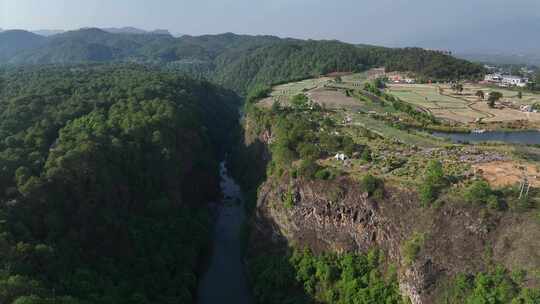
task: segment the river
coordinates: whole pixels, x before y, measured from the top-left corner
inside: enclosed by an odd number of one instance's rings
[[[540,131],[534,130],[530,130],[526,131],[487,131],[483,133],[454,133],[434,132],[433,135],[439,137],[448,138],[454,142],[458,143],[461,142],[487,142],[491,141],[502,142],[513,144],[540,144]]]
[[[250,291],[246,276],[244,264],[242,260],[242,247],[241,230],[246,217],[243,202],[242,194],[240,188],[229,175],[224,162],[220,164],[220,173],[221,179],[220,186],[224,195],[224,199],[220,205],[214,231],[213,248],[208,267],[206,271],[203,275],[199,284],[198,296],[199,304],[216,304],[227,303],[244,304],[251,303]]]

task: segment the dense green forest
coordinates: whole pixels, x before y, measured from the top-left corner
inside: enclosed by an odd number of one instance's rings
[[[93,62],[135,62],[159,66],[198,77],[203,77],[220,84],[241,94],[245,94],[254,89],[295,79],[311,77],[336,71],[362,71],[372,67],[385,66],[388,70],[409,71],[416,73],[420,79],[431,80],[450,80],[480,77],[484,71],[481,66],[434,51],[429,51],[417,48],[396,49],[364,45],[354,45],[336,41],[324,41],[285,39],[272,36],[257,36],[237,35],[230,33],[215,35],[174,37],[164,34],[127,34],[111,33],[95,28],[91,28],[63,33],[46,38],[22,31],[7,31],[0,34],[0,64],[67,64]]]
[[[385,66],[388,71],[409,71],[417,73],[419,78],[429,80],[448,80],[468,78],[477,78],[484,72],[482,67],[463,60],[459,60],[441,53],[417,48],[394,49],[379,47],[358,47],[336,41],[290,41],[263,47],[246,53],[241,56],[230,55],[226,54],[218,58],[217,70],[213,77],[216,82],[242,93],[257,89],[266,88],[273,84],[287,82],[292,80],[321,75],[336,71],[345,71],[360,72],[374,67]]]
[[[237,110],[240,101],[235,94],[210,84],[142,67],[121,65],[105,66],[96,65],[66,68],[48,67],[2,70],[0,89],[0,303],[192,303],[197,281],[195,273],[197,262],[208,243],[210,222],[206,202],[219,196],[218,162],[230,139],[228,131],[237,123]]]
[[[395,269],[389,269],[385,274],[380,271],[380,265],[383,258],[376,249],[364,255],[350,254],[314,254],[308,250],[296,250],[288,254],[261,255],[250,261],[250,276],[254,289],[254,296],[258,303],[264,304],[283,303],[299,304],[310,303],[334,303],[338,304],[359,303],[374,303],[397,304],[406,303],[399,293],[396,273]]]

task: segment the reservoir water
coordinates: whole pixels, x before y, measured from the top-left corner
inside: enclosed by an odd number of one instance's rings
[[[492,141],[509,143],[514,144],[540,144],[540,131],[536,130],[531,130],[527,131],[487,131],[483,133],[453,133],[435,132],[431,134],[438,137],[449,138],[453,142],[459,143],[460,142],[487,142]]]
[[[225,163],[221,163],[220,171],[221,179],[220,186],[224,195],[224,199],[220,205],[214,230],[213,249],[212,253],[206,273],[202,276],[199,286],[198,294],[199,304],[218,304],[225,303],[246,304],[251,303],[250,291],[247,281],[244,264],[242,260],[242,249],[241,230],[246,217],[243,202],[242,194],[240,188],[229,175],[226,168]]]

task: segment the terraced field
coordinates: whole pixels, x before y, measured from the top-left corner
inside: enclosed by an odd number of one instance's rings
[[[526,113],[517,109],[520,105],[540,102],[540,95],[529,93],[523,93],[523,99],[518,99],[516,91],[488,87],[477,85],[464,85],[464,91],[460,94],[455,94],[448,85],[416,84],[412,85],[406,84],[391,84],[388,88],[389,93],[403,100],[419,107],[431,113],[437,117],[450,121],[461,123],[472,123],[479,120],[486,122],[509,122],[522,120],[532,122],[540,122],[540,113]],[[482,90],[487,95],[493,91],[497,91],[503,94],[502,102],[512,104],[513,108],[507,107],[489,108],[486,102],[477,98],[475,94],[478,90]],[[442,94],[439,93],[441,88]]]
[[[367,73],[357,73],[353,74],[347,75],[341,77],[341,82],[336,83],[334,77],[322,77],[305,80],[274,86],[269,97],[264,99],[259,102],[260,106],[270,107],[274,101],[278,101],[283,105],[288,105],[291,97],[301,93],[312,94],[316,97],[326,91],[326,90],[322,88],[329,87],[347,89],[359,88],[367,79]],[[343,99],[343,94],[339,93],[328,93],[326,104],[331,107],[337,106],[342,102],[346,105],[351,105],[351,100]]]
[[[281,85],[274,87],[270,96],[260,101],[258,105],[264,107],[270,107],[274,101],[279,101],[281,105],[285,106],[289,105],[290,98],[295,95],[303,93],[313,101],[328,109],[335,110],[341,121],[347,117],[351,120],[349,125],[354,126],[361,126],[374,132],[385,138],[399,142],[422,147],[430,148],[442,145],[444,142],[425,133],[413,131],[400,130],[389,125],[383,121],[370,117],[369,112],[375,112],[380,114],[397,112],[389,103],[383,104],[374,100],[369,96],[356,90],[347,97],[346,90],[353,83],[361,83],[367,79],[366,74],[353,74],[351,75],[343,76],[341,84],[334,82],[334,78],[327,77],[307,80]],[[358,89],[357,84],[354,88]]]

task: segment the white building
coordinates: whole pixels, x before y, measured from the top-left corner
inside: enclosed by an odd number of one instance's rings
[[[523,87],[527,86],[528,80],[529,79],[517,76],[508,75],[504,76],[503,75],[502,84],[509,86],[512,86]]]
[[[533,108],[532,105],[521,105],[520,108],[521,111],[524,112],[533,112]]]
[[[334,157],[334,159],[341,161],[345,161],[347,158],[347,156],[345,154],[341,153],[337,153]]]
[[[503,76],[500,74],[494,73],[496,74],[486,74],[484,80],[488,82],[497,82],[497,83],[502,81],[503,80]]]

